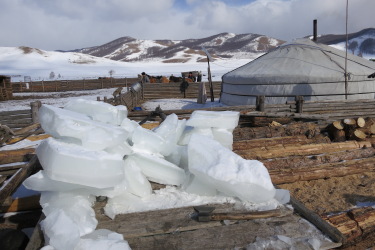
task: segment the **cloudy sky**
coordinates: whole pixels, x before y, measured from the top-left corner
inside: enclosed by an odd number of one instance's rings
[[[296,38],[312,34],[312,24],[314,19],[318,19],[318,34],[345,34],[346,0],[0,0],[0,47],[28,46],[48,50],[67,50],[101,45],[123,36],[129,36],[139,39],[176,39],[201,38],[224,32],[229,32],[238,34],[247,33],[257,33],[289,41]],[[364,28],[375,27],[375,18],[373,18],[375,7],[375,0],[349,0],[349,22],[348,29],[349,33],[359,31]]]

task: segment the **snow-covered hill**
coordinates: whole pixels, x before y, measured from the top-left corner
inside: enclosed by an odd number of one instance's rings
[[[108,58],[114,60],[130,62],[141,61],[159,61],[167,63],[174,63],[179,62],[183,63],[192,62],[206,62],[206,56],[201,47],[205,47],[214,58],[223,59],[254,59],[271,49],[281,45],[284,41],[262,35],[254,34],[242,34],[238,35],[231,33],[222,33],[217,35],[199,39],[173,40],[141,40],[130,37],[123,37],[102,45],[89,48],[78,49],[74,51],[96,56]]]
[[[207,76],[207,63],[202,62],[178,63],[164,63],[159,61],[143,62],[125,62],[73,52],[58,52],[47,51],[26,47],[0,47],[0,75],[4,75],[11,76],[11,81],[13,82],[34,80],[32,81],[51,80],[70,80],[86,78],[86,79],[111,76],[118,78],[128,77],[133,78],[144,71],[150,75],[158,75],[171,76],[169,75],[181,76],[181,72],[192,71],[202,71],[202,74]],[[240,66],[250,61],[250,59],[231,60],[225,59],[215,61],[211,65],[211,71],[213,76],[213,80],[220,81],[223,74]],[[202,79],[207,81],[207,78]]]
[[[74,79],[106,77],[112,76],[117,78],[128,77],[132,78],[143,72],[155,76],[159,75],[168,76],[172,75],[180,76],[181,72],[192,71],[201,71],[206,76],[202,79],[207,81],[207,67],[206,56],[202,50],[203,45],[216,60],[210,64],[214,81],[220,81],[223,74],[243,65],[283,43],[283,41],[265,36],[253,34],[236,35],[231,33],[223,33],[215,36],[199,39],[191,39],[178,41],[168,40],[140,40],[129,37],[120,38],[104,45],[78,50],[76,52],[48,51],[26,47],[0,47],[0,75],[11,75],[13,82],[29,80],[37,80]],[[375,58],[375,29],[367,29],[349,35],[349,53],[360,55],[368,59]],[[317,42],[328,44],[341,50],[345,50],[345,35],[320,35]]]

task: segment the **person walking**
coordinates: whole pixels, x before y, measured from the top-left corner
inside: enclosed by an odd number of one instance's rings
[[[150,79],[149,78],[144,71],[143,73],[142,71],[141,76],[141,83],[150,83]]]

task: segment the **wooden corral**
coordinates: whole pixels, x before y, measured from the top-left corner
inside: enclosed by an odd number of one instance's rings
[[[144,100],[156,99],[179,98],[198,98],[198,93],[199,83],[189,83],[189,85],[185,91],[181,91],[181,83],[171,83],[167,84],[144,84]],[[214,97],[219,99],[221,88],[221,82],[213,82],[214,93]],[[209,89],[209,83],[205,83],[207,91],[208,98],[210,98]]]
[[[3,101],[12,99],[13,95],[13,92],[11,82],[11,78],[7,76],[1,75],[0,76],[0,101]]]
[[[70,80],[39,81],[21,82],[17,83],[17,82],[12,83],[13,92],[54,92],[73,91],[88,90],[108,88],[123,87],[128,87],[139,79],[135,78],[118,78],[104,77],[106,78],[92,79]]]

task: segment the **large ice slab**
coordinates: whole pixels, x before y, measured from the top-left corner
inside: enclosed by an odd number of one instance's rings
[[[203,128],[215,128],[230,129],[234,129],[238,124],[240,114],[239,112],[231,111],[207,111],[199,110],[193,112],[189,120],[187,121],[186,126],[198,127]]]
[[[35,174],[27,178],[23,183],[25,187],[31,190],[43,192],[46,191],[57,192],[61,192],[78,191],[87,195],[102,196],[112,197],[116,195],[123,190],[126,190],[126,186],[122,189],[119,187],[123,184],[122,182],[117,185],[116,186],[102,189],[98,188],[95,188],[83,185],[76,184],[53,180],[46,175],[43,169]]]
[[[52,138],[48,138],[47,140],[43,141],[37,149],[36,152],[40,162],[45,172],[51,179],[70,183],[83,185],[98,188],[103,188],[112,187],[122,181],[123,177],[123,157],[118,154],[110,154],[104,151],[97,151],[85,149],[84,147],[69,143],[62,142]]]
[[[81,99],[73,99],[67,103],[63,108],[69,110],[76,112],[88,115],[92,120],[115,125],[120,125],[127,116],[128,112],[126,106],[118,105],[120,106],[114,106],[108,103],[95,101],[91,100]]]
[[[76,143],[90,149],[101,150],[124,142],[128,138],[129,133],[121,127],[94,121],[87,115],[63,109],[58,108],[48,105],[42,105],[39,111],[39,117],[41,125],[45,132],[49,134],[53,137],[62,139]]]
[[[235,196],[245,201],[249,201],[257,203],[268,201],[275,196],[275,190],[267,170],[261,162],[254,160],[246,160],[237,155],[214,140],[197,135],[192,135],[188,147],[188,153],[189,159],[188,161],[189,171],[194,174],[197,179],[204,183],[209,183],[219,191],[231,196]]]
[[[151,181],[162,184],[171,185],[181,185],[184,181],[186,177],[185,172],[183,169],[169,162],[162,158],[160,158],[154,155],[145,154],[137,153],[126,157],[128,160],[132,160],[136,165],[136,166],[140,168],[145,176]]]

